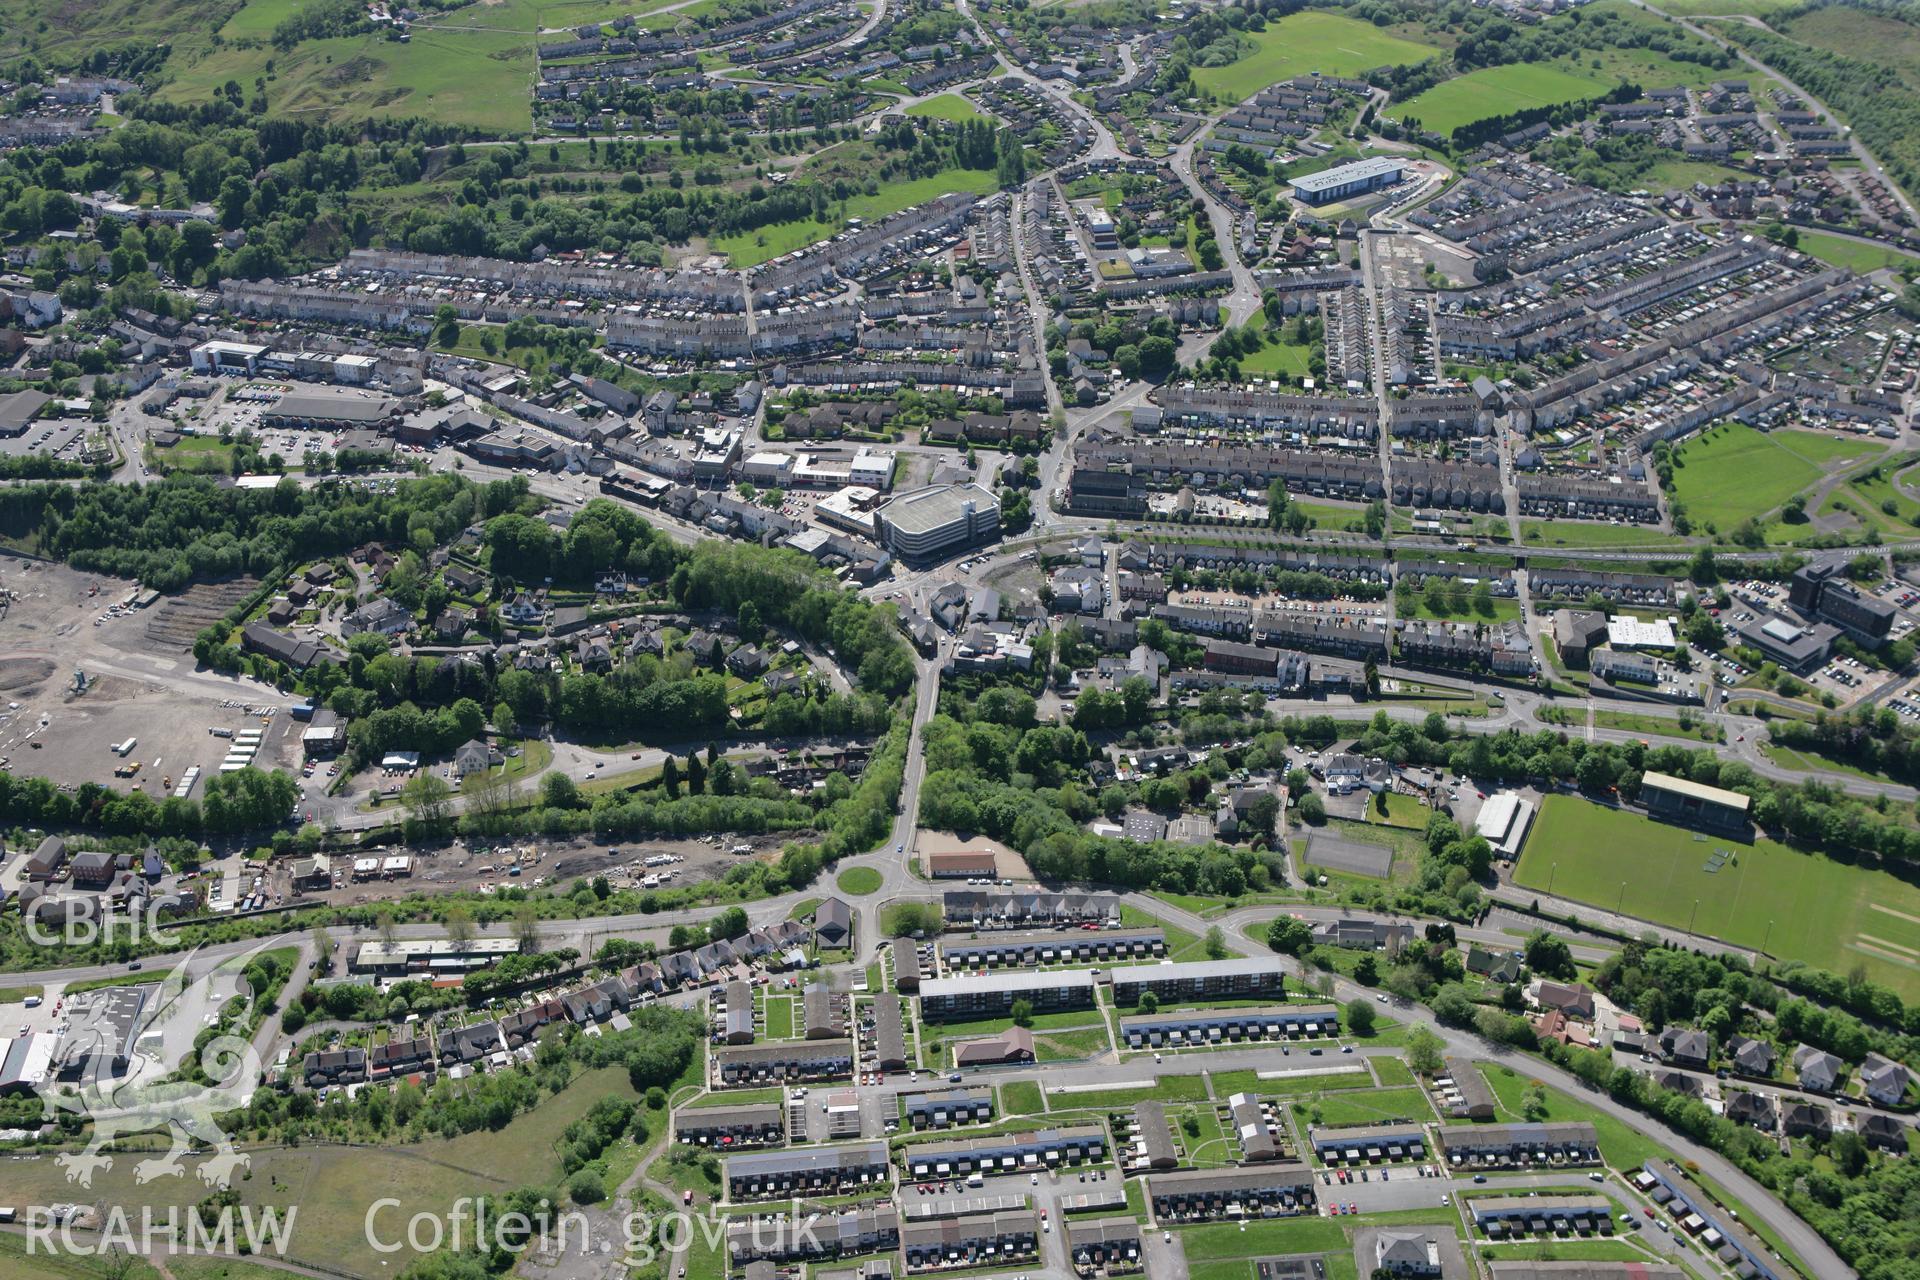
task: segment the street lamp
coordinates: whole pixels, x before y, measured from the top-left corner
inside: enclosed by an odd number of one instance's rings
[[[1687,932],[1691,935],[1694,931],[1694,923],[1700,899],[1696,898],[1693,903],[1693,907],[1690,913],[1689,925]]]
[[[1552,889],[1555,877],[1557,873],[1557,860],[1550,865],[1550,871],[1548,891],[1548,895],[1552,896]]]

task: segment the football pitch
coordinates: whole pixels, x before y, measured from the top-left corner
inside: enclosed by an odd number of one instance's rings
[[[1910,998],[1920,994],[1920,888],[1887,872],[1793,849],[1762,838],[1750,844],[1655,821],[1633,811],[1610,809],[1570,795],[1545,798],[1514,873],[1515,884],[1664,925],[1691,930],[1844,974],[1858,963],[1876,980]]]

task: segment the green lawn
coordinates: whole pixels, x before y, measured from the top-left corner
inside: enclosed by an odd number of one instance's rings
[[[793,997],[769,995],[766,999],[765,1036],[772,1040],[784,1040],[793,1038],[795,1031],[795,1003]]]
[[[1151,1088],[1126,1088],[1065,1092],[1058,1090],[1050,1090],[1051,1110],[1125,1108],[1147,1100],[1172,1101],[1198,1101],[1208,1097],[1207,1080],[1198,1074],[1160,1076]]]
[[[1831,234],[1801,230],[1798,234],[1797,248],[1827,263],[1864,274],[1883,268],[1898,269],[1905,267],[1920,266],[1920,258],[1889,246],[1880,245]]]
[[[1411,1070],[1404,1061],[1398,1058],[1374,1057],[1368,1060],[1376,1077],[1383,1086],[1410,1085],[1416,1083]]]
[[[1461,126],[1531,108],[1547,106],[1593,97],[1611,88],[1615,80],[1591,69],[1544,63],[1515,63],[1483,69],[1443,82],[1408,101],[1390,106],[1388,113],[1403,122],[1417,120],[1422,128],[1445,137]]]
[[[1343,1226],[1332,1218],[1297,1218],[1285,1220],[1250,1221],[1245,1230],[1230,1224],[1195,1227],[1179,1232],[1184,1252],[1188,1260],[1199,1261],[1316,1252],[1346,1251],[1347,1241]]]
[[[1555,795],[1545,798],[1514,875],[1517,884],[1671,926],[1695,931],[1844,973],[1860,963],[1873,978],[1911,997],[1920,993],[1920,887],[1878,869],[1841,863],[1760,838],[1750,845],[1654,821],[1636,812],[1610,809],[1573,796]],[[1714,873],[1703,869],[1711,853],[1724,847],[1736,856]]]
[[[923,178],[887,183],[874,195],[857,195],[846,201],[843,213],[825,220],[807,219],[764,227],[710,240],[711,250],[728,255],[734,268],[748,268],[831,237],[847,226],[846,218],[860,218],[870,222],[952,192],[990,193],[998,188],[998,174],[991,170],[949,169]]]
[[[1290,1077],[1261,1079],[1256,1071],[1244,1070],[1231,1072],[1216,1072],[1211,1075],[1215,1097],[1223,1098],[1237,1092],[1252,1092],[1260,1095],[1289,1098],[1332,1090],[1373,1089],[1372,1080],[1363,1072],[1322,1072]],[[1284,1056],[1280,1061],[1289,1061]]]
[[[1781,506],[1788,498],[1807,489],[1821,475],[1820,467],[1799,452],[1744,424],[1730,423],[1715,427],[1678,450],[1674,475],[1675,496],[1683,503],[1696,528],[1710,523],[1724,535],[1748,518],[1758,519]]]
[[[1250,37],[1258,47],[1251,55],[1219,68],[1194,68],[1193,78],[1202,92],[1233,101],[1242,100],[1277,82],[1313,72],[1347,78],[1381,66],[1418,63],[1435,54],[1434,48],[1381,32],[1369,23],[1326,12],[1301,12],[1268,24],[1267,29]]]
[[[1683,190],[1690,189],[1697,181],[1715,185],[1730,178],[1738,180],[1751,176],[1740,170],[1709,162],[1674,159],[1657,162],[1632,181],[1632,187],[1656,193],[1669,188]]]
[[[842,871],[836,879],[837,886],[844,892],[852,895],[861,896],[869,895],[879,890],[883,882],[882,874],[874,867],[858,866]]]
[[[1268,341],[1259,351],[1241,356],[1239,361],[1242,371],[1249,376],[1257,376],[1299,378],[1307,376],[1310,371],[1310,360],[1313,350],[1313,344],[1296,344],[1276,339]]]
[[[1769,742],[1761,748],[1769,758],[1786,767],[1794,769],[1840,773],[1876,782],[1890,782],[1895,781],[1883,772],[1870,771],[1852,763],[1832,758],[1809,749],[1787,747]]]
[[[1311,1101],[1295,1102],[1296,1108],[1304,1107],[1308,1122],[1329,1126],[1370,1125],[1408,1121],[1431,1122],[1434,1114],[1423,1092],[1415,1086],[1388,1089],[1344,1090]],[[1317,1112],[1319,1119],[1311,1119]]]
[[[1716,724],[1695,719],[1689,727],[1683,728],[1679,721],[1669,717],[1647,714],[1601,710],[1594,710],[1591,716],[1596,727],[1672,737],[1693,738],[1706,742],[1724,742],[1724,733]],[[1579,715],[1576,709],[1574,723],[1577,728]]]
[[[1456,610],[1451,607],[1451,602],[1437,611],[1429,607],[1423,593],[1411,592],[1404,602],[1397,596],[1395,602],[1396,616],[1403,619],[1423,619],[1477,623],[1494,623],[1519,620],[1521,616],[1518,599],[1495,597],[1488,602],[1489,612],[1480,612],[1469,598],[1464,608]]]
[[[1649,1255],[1625,1239],[1600,1240],[1546,1240],[1483,1248],[1480,1256],[1489,1261],[1544,1261],[1649,1262]]]
[[[1032,1081],[1017,1081],[999,1086],[999,1106],[1001,1115],[1014,1116],[1019,1115],[1026,1116],[1041,1115],[1045,1110],[1044,1098],[1040,1085]]]
[[[958,123],[962,123],[989,118],[974,107],[966,98],[956,93],[945,93],[907,107],[905,114],[909,116],[934,118]]]
[[[1671,544],[1672,536],[1653,526],[1627,525],[1578,521],[1522,520],[1520,526],[1522,542],[1529,546],[1592,548],[1653,546]]]

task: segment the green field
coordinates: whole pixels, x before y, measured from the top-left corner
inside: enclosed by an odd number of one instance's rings
[[[1311,344],[1295,344],[1272,338],[1259,351],[1239,357],[1240,370],[1250,376],[1301,378],[1307,376],[1310,371],[1310,359],[1313,349]]]
[[[299,13],[306,6],[307,0],[246,0],[245,5],[220,28],[220,35],[225,40],[254,38],[267,39],[278,25]]]
[[[1515,63],[1477,71],[1444,82],[1406,102],[1394,105],[1389,113],[1401,121],[1417,120],[1422,128],[1445,137],[1461,126],[1526,109],[1554,105],[1592,97],[1612,87],[1614,80],[1589,69],[1569,69],[1551,64]]]
[[[1865,242],[1837,235],[1802,230],[1798,232],[1797,248],[1829,264],[1864,274],[1883,268],[1896,270],[1920,265],[1920,257],[1888,246]]]
[[[871,221],[954,192],[990,193],[998,187],[998,175],[992,170],[949,169],[923,178],[885,184],[876,195],[855,195],[844,205],[844,215],[826,220],[808,219],[772,225],[712,240],[708,245],[714,252],[726,254],[735,268],[747,268],[827,239],[845,228],[847,217]]]
[[[409,1250],[386,1256],[375,1251],[365,1223],[369,1209],[378,1198],[393,1197],[402,1207],[383,1211],[374,1224],[380,1239],[404,1238],[409,1215],[423,1211],[443,1219],[461,1196],[500,1195],[519,1187],[552,1185],[561,1175],[556,1142],[561,1131],[603,1097],[633,1095],[624,1069],[606,1068],[586,1073],[565,1090],[496,1130],[482,1130],[456,1138],[392,1147],[301,1146],[252,1149],[250,1171],[233,1182],[242,1205],[257,1209],[298,1207],[287,1245],[287,1260],[310,1263],[335,1274],[368,1277],[397,1275],[414,1256]],[[207,1193],[195,1172],[197,1157],[188,1156],[186,1175],[137,1183],[138,1160],[124,1157],[97,1173],[86,1200],[102,1207],[123,1206],[136,1223],[140,1206],[188,1210]],[[8,1161],[6,1194],[14,1204],[49,1204],[73,1199],[76,1191],[52,1156]],[[48,1270],[47,1277],[83,1276],[91,1273]],[[10,1277],[23,1273],[1,1264],[0,1273]]]
[[[1326,12],[1301,12],[1268,24],[1267,29],[1250,37],[1259,47],[1252,54],[1220,68],[1194,68],[1193,79],[1202,92],[1233,101],[1242,100],[1277,82],[1313,72],[1347,78],[1381,66],[1417,63],[1435,54],[1434,48],[1381,32],[1368,23]]]
[[[1757,519],[1776,509],[1790,497],[1807,489],[1820,475],[1820,467],[1799,452],[1742,423],[1718,425],[1679,449],[1674,474],[1675,495],[1697,528],[1711,523],[1719,533],[1725,534],[1748,518]]]
[[[958,123],[962,123],[989,118],[972,105],[971,101],[956,93],[945,93],[907,107],[905,114],[909,116],[934,118]]]
[[[342,121],[418,117],[488,133],[527,131],[531,126],[529,85],[535,64],[531,31],[421,29],[404,45],[373,35],[311,40],[284,54],[265,42],[254,46],[222,45],[197,54],[177,49],[169,65],[175,75],[154,96],[163,101],[192,105],[206,101],[230,79],[247,86],[264,76],[271,116]]]
[[[1516,884],[1662,924],[1694,931],[1843,973],[1861,963],[1871,977],[1911,997],[1920,993],[1920,888],[1878,869],[1844,864],[1761,838],[1749,845],[1658,822],[1631,811],[1609,809],[1570,795],[1546,797],[1515,871]],[[1724,847],[1736,856],[1715,873],[1703,869],[1711,854]]]

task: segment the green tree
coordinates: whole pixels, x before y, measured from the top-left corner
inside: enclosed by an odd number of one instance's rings
[[[1407,1043],[1407,1060],[1411,1069],[1420,1074],[1429,1076],[1437,1074],[1442,1069],[1444,1044],[1438,1035],[1424,1026],[1416,1026],[1409,1035]]]

